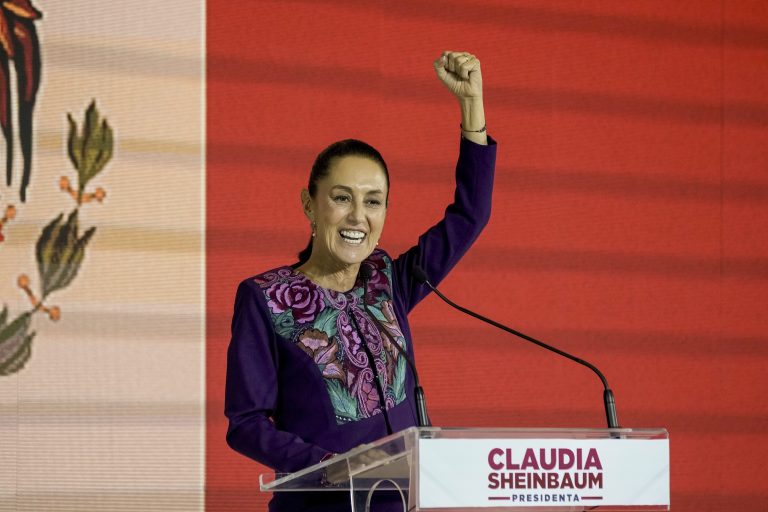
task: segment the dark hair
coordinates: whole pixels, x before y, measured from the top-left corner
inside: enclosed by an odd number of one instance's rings
[[[387,165],[378,150],[363,141],[352,139],[346,139],[332,143],[318,154],[311,169],[308,186],[309,195],[314,198],[317,194],[318,183],[329,174],[334,159],[350,156],[358,156],[370,159],[380,165],[384,173],[387,186],[387,197],[390,184]],[[296,268],[306,263],[311,255],[313,238],[310,238],[307,247],[298,253],[298,262],[292,266]]]

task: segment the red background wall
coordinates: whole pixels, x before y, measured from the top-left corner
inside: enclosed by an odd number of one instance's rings
[[[764,510],[768,492],[762,469],[768,456],[766,301],[768,294],[768,5],[763,0],[602,2],[478,1],[471,2],[249,1],[208,2],[207,381],[207,511],[265,510],[266,497],[257,493],[260,466],[231,451],[224,442],[223,385],[232,301],[238,280],[292,260],[310,233],[298,201],[315,153],[334,140],[353,136],[375,144],[388,160],[392,175],[391,207],[382,246],[397,255],[438,218],[450,198],[459,131],[458,109],[434,76],[431,62],[444,49],[473,51],[482,60],[489,131],[500,143],[492,223],[442,287],[450,297],[596,363],[606,374],[617,397],[620,423],[630,427],[667,427],[671,437],[673,510]],[[430,297],[411,315],[417,352],[434,424],[446,426],[604,426],[599,382],[589,371],[464,318]]]

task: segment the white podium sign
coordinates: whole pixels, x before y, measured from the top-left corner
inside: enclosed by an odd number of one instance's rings
[[[669,506],[669,439],[545,439],[419,439],[419,509],[431,509],[511,507],[594,507],[620,505],[625,506]]]

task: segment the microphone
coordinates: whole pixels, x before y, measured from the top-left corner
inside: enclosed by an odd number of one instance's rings
[[[609,387],[606,379],[597,367],[586,361],[536,339],[483,316],[456,304],[449,299],[430,283],[427,275],[423,269],[415,263],[412,268],[413,274],[417,281],[428,286],[441,299],[449,305],[468,315],[480,320],[516,336],[569,359],[587,367],[597,374],[601,381],[604,387],[603,399],[606,413],[608,428],[621,428],[618,423],[614,396],[612,391]]]
[[[414,389],[414,396],[416,404],[418,427],[430,427],[427,411],[424,391],[421,386],[415,364],[404,349],[392,338],[378,319],[369,310],[366,298],[368,291],[368,282],[371,276],[371,268],[362,263],[359,270],[359,275],[363,280],[364,286],[363,305],[365,310],[368,315],[377,325],[382,333],[390,338],[390,344],[395,347],[401,356],[403,356],[411,371],[414,377],[415,384]]]

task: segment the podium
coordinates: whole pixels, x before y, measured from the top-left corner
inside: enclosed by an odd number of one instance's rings
[[[426,428],[411,427],[295,473],[260,475],[261,491],[284,492],[332,491],[348,493],[353,512],[369,512],[372,497],[379,492],[397,493],[404,511],[450,512],[487,510],[496,511],[670,510],[668,432],[663,429],[546,429],[505,428],[489,429]]]

